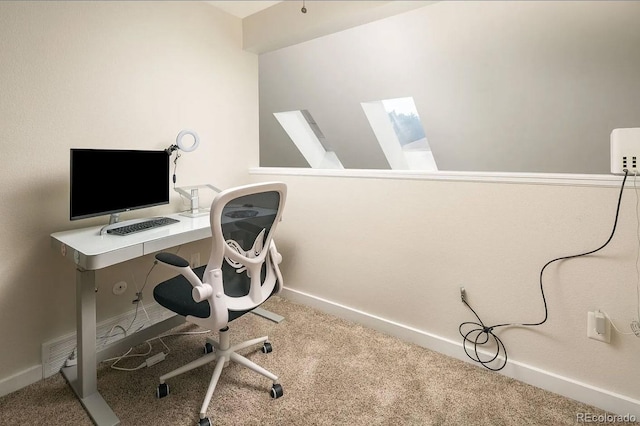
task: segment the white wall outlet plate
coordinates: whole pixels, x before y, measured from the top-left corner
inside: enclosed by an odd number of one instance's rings
[[[114,295],[121,295],[125,293],[127,288],[127,284],[125,281],[121,281],[114,284],[114,285],[112,290]]]
[[[610,142],[611,157],[611,174],[625,175],[625,168],[630,175],[640,171],[640,128],[620,128],[612,130]]]
[[[604,322],[604,329],[602,334],[597,333],[597,323],[596,312],[588,312],[587,331],[587,336],[589,338],[607,343],[610,343],[611,333],[611,324],[607,317],[600,317]]]

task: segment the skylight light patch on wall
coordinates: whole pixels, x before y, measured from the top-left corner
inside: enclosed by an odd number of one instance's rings
[[[392,169],[405,170],[417,170],[438,171],[437,166],[426,137],[425,133],[412,97],[400,98],[361,103],[362,107],[374,133]]]
[[[297,111],[279,112],[274,114],[275,117],[301,153],[312,168],[325,169],[345,169],[335,153],[330,148],[323,134],[308,110],[299,110]]]

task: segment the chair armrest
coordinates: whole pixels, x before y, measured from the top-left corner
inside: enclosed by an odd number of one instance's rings
[[[276,275],[277,281],[275,294],[279,293],[282,289],[283,285],[283,278],[280,270],[279,265],[282,261],[282,255],[278,251],[274,240],[272,238],[269,250],[270,256],[270,260],[274,271]]]
[[[175,254],[163,252],[162,253],[158,253],[155,257],[158,261],[168,265],[181,268],[182,267],[190,267],[189,263],[183,258]]]
[[[177,255],[170,253],[158,253],[155,257],[157,261],[177,271],[182,275],[190,282],[193,287],[200,287],[205,285],[202,282],[190,267],[189,263],[183,258]]]

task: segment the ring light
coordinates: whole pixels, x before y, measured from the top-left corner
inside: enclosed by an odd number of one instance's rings
[[[176,143],[179,149],[185,152],[189,152],[193,151],[198,147],[199,143],[199,136],[195,131],[191,130],[185,129],[178,134],[176,138]],[[185,146],[183,142],[184,135],[189,135],[193,137],[193,144],[189,146]]]

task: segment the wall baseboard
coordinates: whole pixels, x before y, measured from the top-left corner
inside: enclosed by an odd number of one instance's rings
[[[29,368],[4,379],[0,379],[0,397],[7,395],[29,385],[37,382],[42,379],[42,365],[36,365]]]
[[[96,329],[96,351],[99,352],[106,346],[107,340],[110,345],[126,337],[124,333],[120,333],[123,329],[113,328],[118,326],[127,327],[134,332],[158,323],[166,319],[176,315],[155,302],[146,305],[142,305],[137,310],[134,308],[129,311],[117,316],[104,320],[97,324]],[[46,342],[42,346],[42,374],[41,378],[47,378],[58,373],[69,357],[74,352],[76,345],[76,333],[74,332]],[[104,336],[111,336],[108,339]]]
[[[465,354],[462,343],[445,338],[399,323],[392,321],[309,294],[285,287],[280,295],[286,299],[312,307],[329,314],[360,324],[423,347],[466,362],[473,363]],[[602,389],[525,364],[511,360],[499,373],[511,378],[596,407],[613,414],[623,416],[630,415],[640,419],[640,401],[629,397]]]
[[[46,342],[42,343],[42,363],[31,367],[21,372],[0,380],[0,397],[8,394],[58,373],[76,347],[76,333],[74,332]],[[96,349],[99,353],[105,345],[104,336],[116,325],[120,324],[125,326],[129,325],[132,330],[139,330],[153,325],[176,315],[154,302],[145,306],[145,310],[140,310],[136,316],[135,308],[115,317],[110,318],[99,323],[96,328],[97,337]],[[123,339],[124,335],[115,333],[109,340],[110,345]]]
[[[309,306],[337,317],[352,321],[426,348],[466,362],[471,362],[464,354],[462,343],[451,340],[399,323],[395,322],[315,296],[285,287],[280,295],[286,299]],[[499,373],[523,382],[602,409],[617,415],[632,415],[640,419],[640,401],[600,388],[596,387],[512,360]],[[0,380],[0,397],[6,395],[43,379],[43,366],[40,364]],[[104,327],[110,321],[100,324]],[[68,334],[64,339],[70,339]]]

